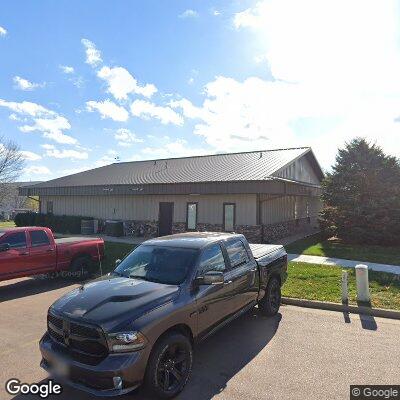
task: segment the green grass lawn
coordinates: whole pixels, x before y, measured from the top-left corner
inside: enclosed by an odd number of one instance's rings
[[[133,250],[137,245],[123,243],[109,242],[105,241],[105,253],[106,259],[102,263],[102,268],[103,274],[107,273],[115,269],[115,260],[124,258],[124,256]]]
[[[334,302],[341,302],[341,281],[342,267],[320,265],[304,263],[295,263],[291,262],[289,265],[288,278],[283,287],[283,295],[289,297]],[[392,274],[369,271],[371,297],[372,297],[372,306],[381,308],[400,309],[400,277]],[[105,248],[106,260],[102,262],[103,274],[110,272],[115,268],[115,259],[121,259],[136,246],[123,243],[105,242]],[[356,304],[356,294],[355,273],[353,269],[347,269],[349,276],[349,295],[350,303]]]
[[[334,266],[329,266],[314,264],[289,262],[288,278],[283,287],[282,295],[288,297],[341,303],[341,280],[342,268]],[[395,309],[400,309],[400,277],[392,274],[379,272],[369,271],[370,290],[373,307]],[[349,302],[356,305],[356,290],[355,273],[354,269],[347,269],[349,276]]]
[[[304,239],[299,240],[285,247],[288,253],[302,254],[320,256],[333,257],[346,259],[397,265],[400,265],[400,247],[378,246],[360,245],[346,244],[337,239],[321,240],[320,234],[316,234]]]
[[[0,229],[2,228],[6,228],[15,227],[15,225],[14,221],[0,221]]]

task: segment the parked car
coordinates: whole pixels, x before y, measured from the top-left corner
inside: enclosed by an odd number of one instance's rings
[[[81,277],[86,276],[90,269],[104,257],[104,241],[99,238],[92,238],[72,237],[55,239],[52,232],[49,228],[41,227],[20,227],[16,228],[8,228],[0,230],[0,281],[20,277],[36,275],[46,273],[64,271],[70,271],[72,276]]]
[[[163,398],[171,398],[178,394],[188,382],[193,362],[193,346],[256,305],[262,314],[272,317],[279,311],[281,296],[281,287],[287,276],[287,255],[283,247],[278,245],[253,245],[248,243],[243,235],[223,233],[186,233],[148,240],[134,250],[121,261],[112,273],[80,287],[60,298],[48,310],[47,330],[40,342],[42,357],[41,366],[67,384],[95,395],[104,396],[121,395],[133,390],[144,382],[153,395]]]

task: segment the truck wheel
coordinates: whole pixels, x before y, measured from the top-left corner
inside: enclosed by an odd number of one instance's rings
[[[145,384],[147,389],[154,396],[164,399],[169,399],[174,397],[181,392],[189,379],[192,368],[193,358],[193,351],[191,342],[187,337],[179,333],[170,333],[157,342],[151,353],[148,364],[145,377]]]
[[[273,316],[277,314],[279,310],[281,302],[281,288],[279,280],[273,276],[270,280],[267,286],[266,293],[264,297],[258,302],[258,307],[261,313],[266,316]]]
[[[70,269],[71,274],[71,278],[75,280],[82,280],[88,278],[88,277],[90,273],[91,266],[91,262],[90,258],[85,256],[81,256],[72,261]]]

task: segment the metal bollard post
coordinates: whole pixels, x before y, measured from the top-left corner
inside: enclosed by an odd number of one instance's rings
[[[348,273],[346,270],[342,270],[342,302],[343,304],[347,304],[348,302]]]
[[[370,302],[369,284],[368,273],[368,266],[366,265],[360,264],[355,267],[356,277],[357,296],[357,300],[363,302]]]

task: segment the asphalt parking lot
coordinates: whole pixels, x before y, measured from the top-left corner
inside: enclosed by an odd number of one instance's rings
[[[204,400],[213,398],[224,399],[349,399],[349,384],[400,384],[400,348],[399,343],[400,321],[351,315],[347,317],[340,313],[283,306],[279,315],[274,318],[261,317],[255,312],[244,316],[222,330],[196,349],[194,370],[191,381],[179,398]],[[48,306],[61,295],[74,287],[70,282],[59,280],[38,280],[27,278],[0,283],[0,399],[26,400],[40,398],[22,395],[12,396],[5,392],[5,382],[12,377],[27,383],[40,382],[47,378],[47,373],[39,368],[40,356],[38,342],[46,327],[46,314]],[[93,397],[65,387],[62,395],[50,398],[64,400],[76,400],[93,399]],[[132,395],[122,397],[141,400],[147,397],[140,389]]]

